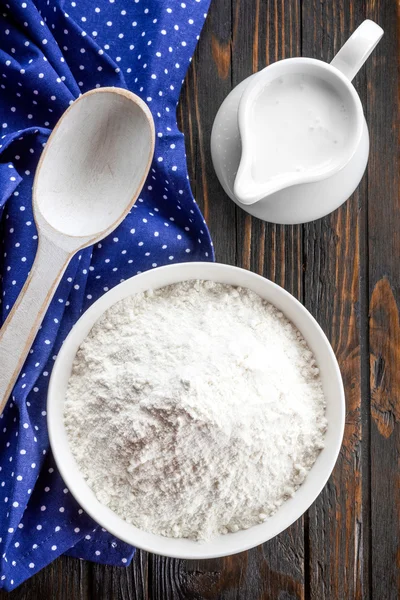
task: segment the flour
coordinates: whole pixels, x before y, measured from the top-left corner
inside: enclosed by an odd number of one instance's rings
[[[274,307],[249,290],[203,281],[191,281],[132,296],[118,302],[102,315],[78,350],[69,383],[65,408],[65,424],[72,451],[87,482],[99,500],[128,522],[142,529],[166,536],[206,540],[221,533],[234,532],[264,521],[301,485],[323,446],[326,427],[325,404],[319,372],[311,352],[295,327]]]

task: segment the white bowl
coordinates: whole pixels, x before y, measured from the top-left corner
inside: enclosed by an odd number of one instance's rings
[[[279,534],[303,514],[318,496],[333,470],[341,445],[344,430],[345,402],[343,386],[340,371],[333,351],[321,328],[310,314],[294,297],[277,285],[266,279],[249,271],[228,265],[198,262],[172,265],[155,269],[136,276],[120,284],[105,294],[86,311],[72,329],[61,349],[55,363],[49,385],[47,408],[50,443],[59,470],[70,491],[81,506],[93,519],[112,534],[130,544],[153,553],[185,559],[212,558],[234,554],[261,544]],[[266,522],[241,531],[220,536],[206,542],[168,538],[141,530],[126,522],[98,501],[81,474],[70,449],[63,421],[65,395],[73,361],[79,346],[101,314],[117,301],[136,293],[191,279],[209,280],[249,288],[281,310],[296,326],[304,337],[314,354],[320,369],[327,406],[326,413],[328,424],[324,447],[304,482],[292,498],[287,501]]]

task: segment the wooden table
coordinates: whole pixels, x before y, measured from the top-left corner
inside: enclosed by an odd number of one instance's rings
[[[188,160],[194,194],[203,210],[214,240],[217,261],[243,266],[272,279],[300,299],[317,319],[331,341],[340,364],[346,390],[347,410],[345,437],[341,454],[331,479],[308,513],[280,536],[249,552],[222,559],[203,561],[185,561],[162,558],[138,551],[130,568],[112,568],[61,557],[10,595],[0,593],[0,599],[109,600],[235,600],[398,600],[400,592],[400,332],[398,304],[400,299],[399,107],[399,36],[396,0],[214,0],[185,84],[178,116],[186,136]],[[245,77],[277,59],[303,54],[329,61],[356,26],[366,17],[374,19],[385,29],[385,35],[374,54],[355,80],[370,128],[371,150],[368,171],[355,195],[335,213],[319,221],[301,226],[275,226],[248,217],[225,196],[213,171],[209,152],[210,131],[217,109],[230,90]]]

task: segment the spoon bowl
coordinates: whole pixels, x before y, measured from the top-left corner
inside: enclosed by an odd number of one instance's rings
[[[153,148],[152,117],[146,104],[128,91],[114,88],[101,88],[87,93],[71,105],[55,128],[39,162],[33,189],[33,201],[36,218],[39,212],[45,221],[55,230],[65,235],[73,237],[86,236],[103,237],[119,223],[129,210],[137,192],[143,185]]]
[[[79,250],[103,238],[116,228],[127,214],[141,191],[154,153],[154,124],[150,110],[140,98],[127,90],[109,87],[93,90],[83,95],[72,104],[60,119],[49,139],[38,164],[33,187],[33,210],[38,233],[38,248],[33,266],[25,284],[0,331],[0,415],[3,410],[58,284],[72,256]]]

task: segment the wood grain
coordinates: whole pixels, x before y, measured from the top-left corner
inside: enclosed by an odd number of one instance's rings
[[[236,244],[235,233],[236,215],[234,205],[226,196],[220,186],[213,168],[209,149],[211,129],[215,115],[221,103],[232,88],[231,73],[231,39],[232,33],[231,8],[231,0],[219,0],[212,3],[204,28],[182,91],[179,113],[181,127],[187,134],[186,139],[190,179],[194,195],[213,234],[213,240],[218,260],[232,264],[236,262]]]
[[[367,67],[369,85],[367,116],[370,124],[371,144],[371,155],[368,172],[368,208],[369,246],[368,285],[370,300],[369,349],[370,353],[371,437],[370,442],[371,464],[371,597],[386,600],[399,599],[400,583],[400,404],[400,389],[398,385],[400,366],[399,328],[400,280],[399,258],[400,254],[399,151],[399,47],[400,37],[399,4],[384,0],[371,0],[367,3],[368,15],[372,18],[378,20],[385,30],[385,35]]]
[[[213,0],[204,30],[185,83],[178,112],[179,123],[186,136],[187,159],[194,194],[206,216],[214,240],[217,260],[251,269],[274,280],[299,298],[317,318],[333,344],[344,378],[347,407],[346,429],[342,452],[330,481],[307,515],[275,539],[251,551],[223,559],[203,561],[174,560],[138,552],[132,565],[126,570],[61,558],[10,595],[0,593],[0,599],[56,598],[62,600],[96,600],[100,598],[132,600],[398,600],[400,585],[400,375],[400,300],[399,103],[399,22],[396,1],[386,0]],[[260,222],[236,208],[223,192],[214,174],[209,151],[209,140],[213,119],[226,94],[243,78],[276,59],[300,54],[330,60],[350,33],[366,16],[375,20],[385,29],[385,37],[354,83],[361,96],[371,133],[371,154],[367,175],[353,197],[333,215],[302,227],[283,227]]]
[[[364,436],[362,413],[366,408],[361,400],[361,380],[365,375],[362,365],[360,329],[367,326],[362,308],[366,300],[360,289],[360,260],[365,260],[365,256],[360,257],[360,239],[366,223],[366,179],[349,201],[330,216],[304,226],[304,271],[305,305],[317,319],[329,337],[339,362],[345,386],[347,414],[343,446],[333,474],[321,495],[310,509],[307,528],[309,563],[308,597],[314,600],[352,598],[362,600],[369,598],[368,554],[369,550],[368,530],[366,526],[369,522],[368,507],[364,494],[369,494],[362,485],[363,476],[368,470],[368,461],[361,451]],[[362,4],[342,0],[330,3],[302,2],[303,33],[302,46],[303,54],[330,61],[349,35],[365,17]],[[365,71],[354,81],[365,105]]]

